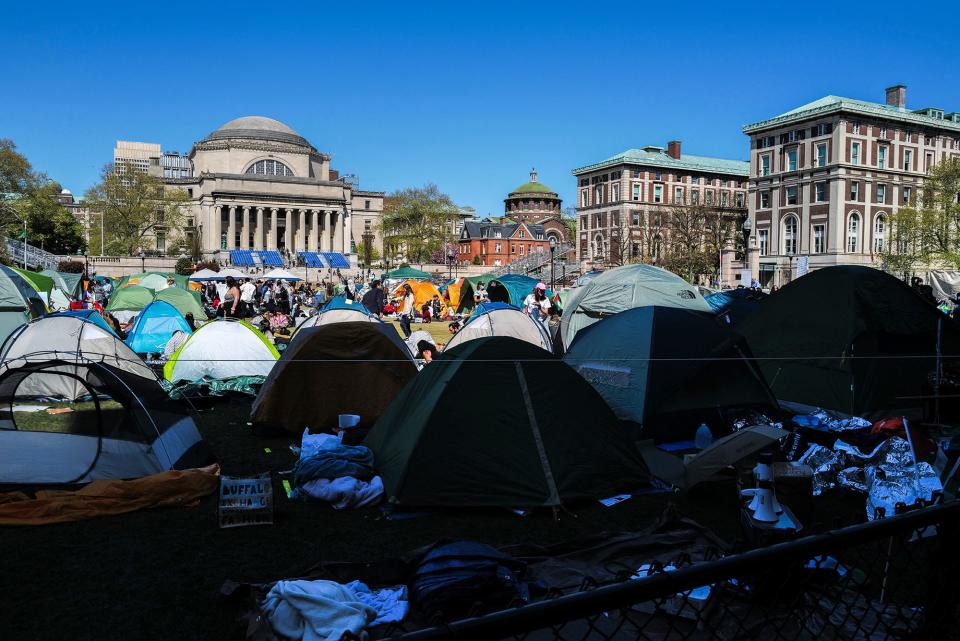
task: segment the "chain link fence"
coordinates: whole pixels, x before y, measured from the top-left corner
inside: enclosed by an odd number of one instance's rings
[[[410,632],[384,631],[381,636],[406,641],[524,639],[533,641],[566,640],[740,640],[769,639],[791,641],[910,639],[960,639],[960,555],[956,549],[960,542],[960,501],[902,513],[888,518],[696,564],[681,556],[668,564],[655,563],[638,571],[639,578],[603,586],[585,584],[581,591],[498,612]]]

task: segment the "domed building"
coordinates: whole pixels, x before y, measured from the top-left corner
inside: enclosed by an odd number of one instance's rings
[[[522,184],[510,193],[504,201],[505,205],[505,217],[514,222],[541,225],[547,238],[555,241],[558,245],[568,241],[569,233],[567,226],[562,219],[563,215],[561,209],[562,201],[558,194],[545,184],[538,182],[536,169],[531,169],[529,182]]]
[[[383,193],[358,190],[355,180],[348,180],[330,167],[331,155],[320,151],[291,127],[275,119],[259,116],[247,116],[227,122],[193,145],[187,157],[192,165],[192,176],[187,178],[165,178],[165,183],[185,189],[191,200],[191,211],[187,221],[188,233],[199,233],[204,252],[225,259],[231,251],[230,258],[258,262],[251,252],[238,252],[234,250],[279,250],[281,255],[292,258],[303,252],[324,252],[344,255],[348,263],[365,229],[376,234],[377,222],[382,215]]]

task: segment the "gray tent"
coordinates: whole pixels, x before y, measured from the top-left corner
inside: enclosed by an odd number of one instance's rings
[[[564,312],[561,329],[564,347],[568,348],[579,331],[601,319],[626,310],[643,306],[653,306],[670,307],[710,313],[711,309],[697,288],[669,271],[646,264],[635,264],[616,268],[602,273],[571,292]]]

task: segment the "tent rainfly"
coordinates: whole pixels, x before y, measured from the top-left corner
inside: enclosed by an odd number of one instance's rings
[[[281,268],[277,268],[263,274],[262,278],[266,280],[274,280],[297,281],[303,280],[303,278]]]
[[[468,341],[487,336],[507,336],[520,339],[548,351],[552,349],[549,335],[543,324],[526,315],[519,308],[503,303],[486,303],[479,305],[463,326],[448,342],[446,349],[450,349]]]
[[[298,327],[298,331],[303,328],[343,322],[366,322],[383,323],[378,317],[372,314],[363,306],[359,300],[353,300],[338,296],[329,301],[315,314],[305,319]]]
[[[192,281],[203,281],[216,280],[220,279],[219,273],[205,268],[191,274],[188,278]]]
[[[135,353],[142,354],[161,353],[175,332],[183,331],[189,334],[192,330],[182,314],[170,303],[160,300],[155,300],[146,307],[136,318],[125,342]]]
[[[434,296],[440,297],[441,303],[441,317],[446,313],[446,305],[445,300],[441,297],[438,288],[432,282],[426,281],[407,280],[407,281],[395,287],[391,296],[402,300],[405,294],[404,290],[405,286],[410,286],[414,294],[415,299],[414,304],[418,313],[419,313],[423,305],[432,301]]]
[[[240,376],[268,376],[279,356],[277,350],[258,330],[243,320],[217,320],[205,324],[192,333],[176,352],[170,358],[164,366],[164,377],[173,384],[182,381],[199,381],[205,377],[213,379],[225,379]]]
[[[439,356],[423,369],[395,398],[364,441],[372,450],[390,503],[405,506],[555,507],[580,500],[603,498],[646,483],[648,476],[644,464],[602,398],[563,361],[527,342],[506,336],[475,339]],[[491,402],[470,403],[480,390],[491,390],[495,397]]]
[[[201,303],[201,299],[198,292],[173,287],[169,287],[156,293],[154,300],[167,302],[174,307],[184,316],[188,314],[192,314],[195,321],[200,322],[207,318],[206,313]]]
[[[429,280],[433,277],[429,273],[407,266],[388,272],[384,276],[385,279],[394,280]]]

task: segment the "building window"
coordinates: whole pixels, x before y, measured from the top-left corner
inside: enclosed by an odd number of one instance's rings
[[[848,219],[847,232],[847,253],[856,253],[858,250],[858,246],[860,222],[860,218],[859,214],[855,212],[850,215]]]
[[[903,204],[909,204],[912,192],[911,187],[902,187]]]
[[[768,252],[769,234],[769,230],[759,230],[758,234],[759,254],[762,256],[766,256]]]
[[[827,162],[827,146],[825,143],[817,144],[817,166],[822,167],[826,166]]]
[[[859,142],[853,142],[851,145],[851,164],[858,165],[860,164],[860,150],[861,146]]]
[[[760,176],[769,176],[771,172],[771,157],[768,153],[761,156],[761,167]]]
[[[249,175],[284,176],[294,176],[294,173],[286,165],[279,161],[271,159],[261,160],[256,162],[247,169],[245,173]]]
[[[735,201],[735,206],[741,209],[744,205],[744,195],[741,191],[736,194]]]
[[[760,194],[760,207],[765,209],[770,207],[770,191],[761,191]]]
[[[612,196],[611,201],[620,201],[620,195],[619,193],[620,187],[619,183],[614,183],[612,186]]]
[[[518,237],[521,238],[525,238],[525,231],[522,229],[520,229],[519,232]]]
[[[371,201],[369,200],[365,200],[364,203],[364,207],[367,211],[368,210],[371,208]]]
[[[705,204],[708,206],[712,206],[714,201],[714,192],[711,190],[707,190],[705,193]]]
[[[876,203],[885,203],[886,184],[876,184]]]
[[[797,194],[798,190],[796,186],[787,186],[786,189],[786,205],[797,205]]]
[[[859,197],[859,181],[851,181],[850,186],[850,200],[856,201]]]
[[[581,191],[581,207],[586,207],[588,204],[588,190],[584,189],[582,190]]]
[[[165,251],[165,233],[161,232],[156,232],[156,249],[161,252]]]
[[[879,132],[879,138],[885,139],[887,136],[887,128],[885,127],[880,127]]]
[[[904,150],[904,165],[903,167],[904,171],[911,171],[912,161],[912,150]]]
[[[502,244],[500,243],[495,243],[495,253],[499,253],[498,254],[502,252]]]
[[[658,203],[662,202],[662,192],[663,188],[662,185],[654,185],[654,203]]]
[[[854,123],[852,129],[852,133],[855,134],[860,134],[861,132],[861,127],[860,123]]]
[[[691,190],[691,204],[694,205],[698,205],[700,201],[699,196],[699,191],[694,189],[695,190]]]
[[[815,202],[824,202],[826,199],[825,182],[816,182],[814,188],[815,186]]]
[[[700,184],[700,178],[695,176],[691,176],[691,184],[694,185]]]
[[[683,198],[683,187],[675,187],[675,195],[674,202],[678,204],[682,204],[684,199]]]
[[[659,235],[654,238],[652,245],[652,258],[656,260],[661,257],[662,240]]]
[[[824,253],[825,249],[825,227],[823,224],[813,225],[813,253],[820,254]]]
[[[640,183],[632,183],[632,200],[636,201],[640,201]]]
[[[655,174],[655,180],[657,181],[661,181],[662,179],[662,172],[660,171],[656,171]]]
[[[521,244],[519,246],[519,253],[520,255],[524,255],[525,251],[525,245]]]
[[[641,226],[641,213],[638,211],[633,211],[631,218],[631,222],[633,226]]]
[[[602,214],[597,213],[595,219],[596,222],[595,227],[601,227],[602,225]]]
[[[796,148],[787,151],[787,171],[796,171],[798,164],[798,152]]]
[[[784,254],[791,256],[797,254],[797,239],[798,221],[795,216],[788,216],[783,220],[784,232]]]
[[[874,253],[882,253],[885,246],[886,227],[885,220],[885,216],[881,215],[878,215],[875,220],[874,231]]]
[[[879,169],[886,169],[886,164],[887,148],[884,146],[878,146],[878,152],[877,165]]]
[[[603,190],[602,186],[597,186],[595,194],[595,202],[594,204],[598,205],[603,203]]]
[[[515,244],[511,244],[510,246],[511,254],[517,253],[516,252],[516,246]]]

